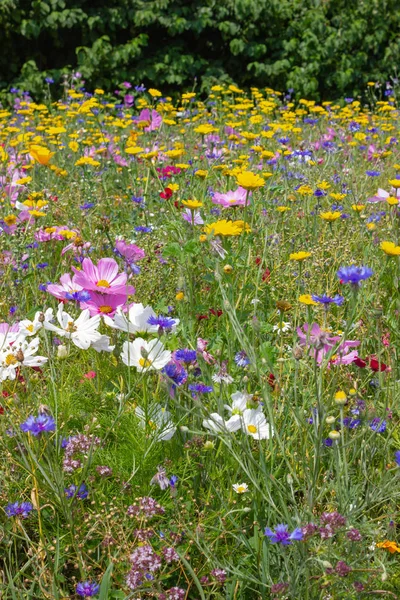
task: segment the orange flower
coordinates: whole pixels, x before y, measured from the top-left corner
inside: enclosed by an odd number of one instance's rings
[[[394,541],[385,540],[385,541],[376,544],[377,549],[378,548],[382,548],[387,550],[392,554],[396,552],[400,553],[400,549]]]

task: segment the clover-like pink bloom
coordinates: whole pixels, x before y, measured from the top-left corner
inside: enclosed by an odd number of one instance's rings
[[[81,271],[72,266],[75,275],[74,280],[84,289],[88,291],[94,291],[105,294],[133,294],[135,290],[133,286],[127,285],[127,277],[126,273],[118,273],[118,264],[113,258],[101,258],[95,266],[90,258],[85,258],[82,263]]]
[[[143,109],[139,115],[138,120],[141,121],[147,122],[148,124],[144,129],[145,132],[148,132],[156,130],[160,128],[162,122],[162,118],[160,114],[155,110],[150,111],[149,109]]]
[[[309,349],[309,354],[316,359],[317,363],[321,364],[326,355],[333,350],[336,356],[334,360],[340,357],[342,362],[339,364],[346,364],[345,358],[349,352],[349,348],[359,346],[361,341],[343,340],[342,336],[332,336],[327,332],[321,329],[317,323],[313,323],[310,329],[307,323],[297,329],[297,333],[300,339],[300,345]],[[353,355],[351,363],[357,357]]]
[[[245,206],[246,202],[247,192],[244,188],[240,187],[233,191],[229,191],[223,194],[216,192],[212,198],[212,202],[221,206],[224,208],[229,208],[233,206]]]

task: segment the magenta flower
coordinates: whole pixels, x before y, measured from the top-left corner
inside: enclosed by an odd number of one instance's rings
[[[343,361],[349,352],[349,348],[358,346],[361,341],[346,341],[341,338],[341,336],[332,336],[327,332],[321,329],[317,323],[313,323],[310,330],[307,323],[302,326],[297,328],[297,333],[300,339],[300,345],[309,348],[309,354],[316,359],[318,364],[321,364],[324,357],[335,348],[336,361],[339,355]],[[353,360],[356,358],[353,355]]]
[[[61,300],[67,300],[67,294],[70,298],[79,292],[83,291],[83,287],[77,283],[75,274],[71,279],[71,275],[67,273],[60,277],[60,284],[49,284],[45,290],[55,297]]]
[[[80,303],[81,310],[88,309],[92,317],[96,315],[106,315],[113,318],[118,308],[123,309],[127,299],[127,294],[108,294],[92,292],[90,294],[90,299]]]
[[[150,113],[150,109],[143,109],[139,115],[138,120],[147,122],[148,124],[144,129],[145,132],[148,132],[156,130],[160,128],[162,121],[162,117],[154,108]]]
[[[127,285],[127,275],[124,273],[118,273],[118,264],[113,258],[101,258],[95,266],[90,258],[85,258],[82,263],[82,270],[78,270],[74,267],[72,267],[75,273],[74,280],[86,290],[90,291],[94,291],[105,294],[133,294],[135,290],[132,286]]]
[[[200,225],[204,224],[201,214],[199,211],[193,211],[193,215],[191,210],[187,208],[182,213],[182,218],[188,222],[195,225]]]
[[[216,192],[212,199],[212,203],[220,205],[224,208],[228,208],[234,206],[245,206],[246,202],[247,191],[243,187],[239,187],[234,191],[229,191],[223,194]]]

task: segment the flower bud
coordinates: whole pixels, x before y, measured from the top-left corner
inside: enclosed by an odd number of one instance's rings
[[[61,359],[65,359],[68,355],[68,350],[66,346],[62,344],[57,347],[57,358]]]
[[[340,438],[340,432],[336,431],[337,430],[332,430],[328,435],[329,438],[333,440],[339,440]]]
[[[233,270],[233,267],[229,264],[228,264],[223,267],[223,269],[225,274],[231,274]]]
[[[333,424],[335,422],[336,418],[333,416],[328,416],[327,418],[326,416],[325,422],[328,424]]]
[[[347,400],[347,397],[344,391],[339,390],[335,395],[334,398],[335,402],[339,405],[343,405],[346,404]]]

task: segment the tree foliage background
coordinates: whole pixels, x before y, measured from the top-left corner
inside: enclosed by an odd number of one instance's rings
[[[318,99],[335,98],[345,95],[357,96],[363,90],[367,81],[384,81],[395,76],[400,57],[400,6],[397,0],[95,0],[0,0],[1,51],[0,56],[0,88],[16,86],[39,94],[46,76],[60,82],[64,73],[73,69],[80,70],[89,87],[112,88],[113,84],[126,80],[137,84],[150,82],[167,91],[196,84],[198,89],[204,89],[218,81],[231,81],[242,86],[269,86],[280,90],[294,88],[296,94]]]

